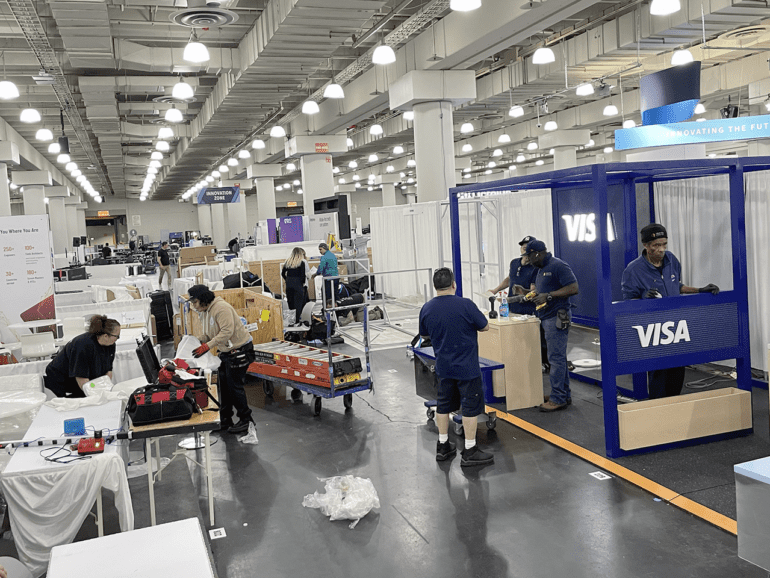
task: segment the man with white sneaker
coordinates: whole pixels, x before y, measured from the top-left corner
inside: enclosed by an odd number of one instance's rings
[[[478,332],[489,330],[487,319],[472,301],[455,295],[456,287],[453,272],[447,268],[440,268],[434,273],[433,282],[437,295],[422,307],[419,319],[419,333],[424,338],[430,337],[436,358],[436,373],[438,377],[438,387],[436,413],[436,422],[439,432],[436,457],[437,461],[447,460],[456,454],[456,445],[448,439],[449,414],[462,408],[462,420],[465,437],[465,447],[461,454],[461,467],[491,464],[494,460],[493,455],[481,450],[476,444],[477,416],[484,412],[484,399],[478,355]]]

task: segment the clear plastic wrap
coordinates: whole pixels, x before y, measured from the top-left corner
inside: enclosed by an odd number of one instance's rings
[[[195,337],[191,335],[184,335],[181,340],[177,349],[175,357],[187,361],[192,366],[203,369],[217,370],[220,364],[220,359],[209,352],[198,358],[194,358],[192,351],[201,345],[200,341]]]
[[[349,475],[318,479],[325,482],[325,495],[318,492],[304,496],[302,506],[310,508],[319,508],[324,515],[330,516],[331,521],[346,519],[354,520],[348,527],[352,529],[371,509],[380,507],[378,495],[370,479],[357,477]]]
[[[40,391],[22,390],[6,391],[0,392],[0,420],[32,411],[40,407],[46,400],[46,395]]]
[[[82,389],[87,397],[98,396],[102,391],[107,392],[112,390],[114,386],[110,378],[106,375],[92,380],[85,384]]]

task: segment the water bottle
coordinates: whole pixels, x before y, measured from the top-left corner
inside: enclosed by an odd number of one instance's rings
[[[507,319],[509,316],[509,308],[508,304],[507,299],[506,297],[503,297],[502,301],[499,308],[499,317],[502,318]]]

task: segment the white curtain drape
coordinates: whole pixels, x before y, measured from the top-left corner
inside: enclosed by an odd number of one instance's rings
[[[733,289],[729,187],[729,179],[726,174],[712,177],[655,183],[655,210],[657,222],[664,225],[669,233],[668,249],[678,257],[682,265],[682,281],[688,285],[698,287],[714,282],[723,290]],[[746,175],[745,182],[747,258],[752,367],[767,370],[766,351],[770,338],[770,297],[760,288],[767,287],[770,271],[766,263],[765,250],[770,240],[770,204],[766,193],[770,184],[770,172],[759,172]]]

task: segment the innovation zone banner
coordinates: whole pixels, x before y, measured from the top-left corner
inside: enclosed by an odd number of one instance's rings
[[[707,143],[712,142],[755,139],[760,138],[770,138],[770,115],[762,115],[740,118],[712,120],[700,122],[685,122],[638,127],[627,129],[620,129],[615,131],[615,150],[624,150],[658,146]]]
[[[198,204],[239,203],[239,194],[240,190],[238,186],[232,187],[209,187],[203,188],[198,192]]]

